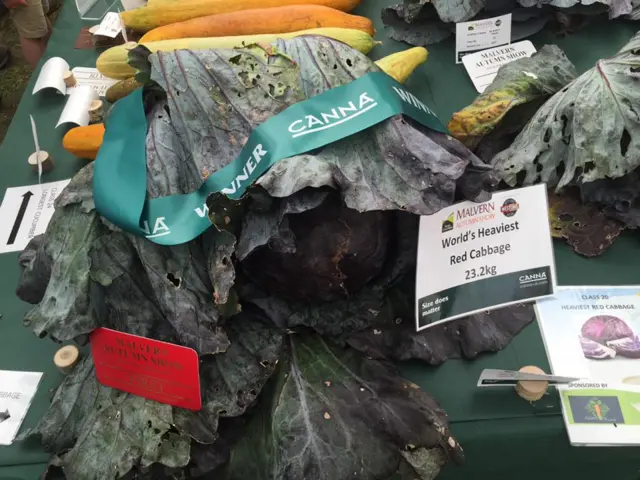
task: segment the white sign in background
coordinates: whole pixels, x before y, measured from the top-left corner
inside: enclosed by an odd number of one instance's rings
[[[68,184],[70,180],[64,180],[55,182],[17,187],[7,189],[0,208],[0,253],[4,253],[24,250],[29,241],[35,236],[44,233],[54,212],[54,202],[57,197]]]
[[[477,91],[481,93],[493,82],[500,68],[504,65],[521,58],[531,57],[536,51],[534,46],[529,40],[516,43],[466,55],[461,59]]]
[[[483,203],[463,202],[444,209],[433,215],[422,216],[420,220],[416,284],[416,318],[419,329],[486,310],[498,308],[523,301],[519,300],[492,305],[445,318],[425,326],[421,326],[419,300],[455,287],[492,277],[550,266],[552,285],[556,285],[554,256],[548,216],[546,185],[540,185],[493,193],[491,200]],[[504,206],[512,206],[511,211]]]
[[[24,372],[0,370],[0,445],[11,445],[23,421],[35,395],[43,374],[39,372]]]
[[[122,30],[122,24],[120,18],[119,12],[110,12],[105,15],[98,28],[94,33],[94,35],[107,36],[105,37],[115,38]]]
[[[461,59],[468,54],[498,46],[507,45],[511,42],[511,26],[512,18],[511,14],[486,19],[467,22],[461,22],[456,24],[456,63],[461,63]]]

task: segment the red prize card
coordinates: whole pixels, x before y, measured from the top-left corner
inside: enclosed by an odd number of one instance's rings
[[[97,379],[101,384],[166,404],[197,411],[201,409],[201,399],[199,375],[199,360],[197,354],[193,349],[169,343],[163,342],[100,327],[91,334],[91,350],[95,365]]]

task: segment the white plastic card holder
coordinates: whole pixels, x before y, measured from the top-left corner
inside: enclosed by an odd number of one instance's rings
[[[77,9],[80,17],[83,20],[88,20],[99,21],[110,11],[114,10],[115,5],[119,3],[119,0],[75,0]]]

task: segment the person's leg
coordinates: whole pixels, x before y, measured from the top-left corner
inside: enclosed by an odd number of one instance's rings
[[[11,15],[20,37],[20,41],[23,55],[28,64],[35,69],[40,59],[44,53],[51,31],[51,26],[44,12],[41,0],[27,0],[27,6],[11,9]]]

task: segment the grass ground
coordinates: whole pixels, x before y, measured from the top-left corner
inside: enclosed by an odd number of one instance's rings
[[[6,69],[0,71],[0,95],[2,102],[0,106],[0,142],[1,144],[13,117],[31,74],[31,70],[25,62],[21,54],[19,39],[8,13],[0,13],[0,44],[6,45],[11,49],[12,55],[12,59],[9,65]],[[59,8],[49,14],[50,22],[54,23],[59,12]]]

